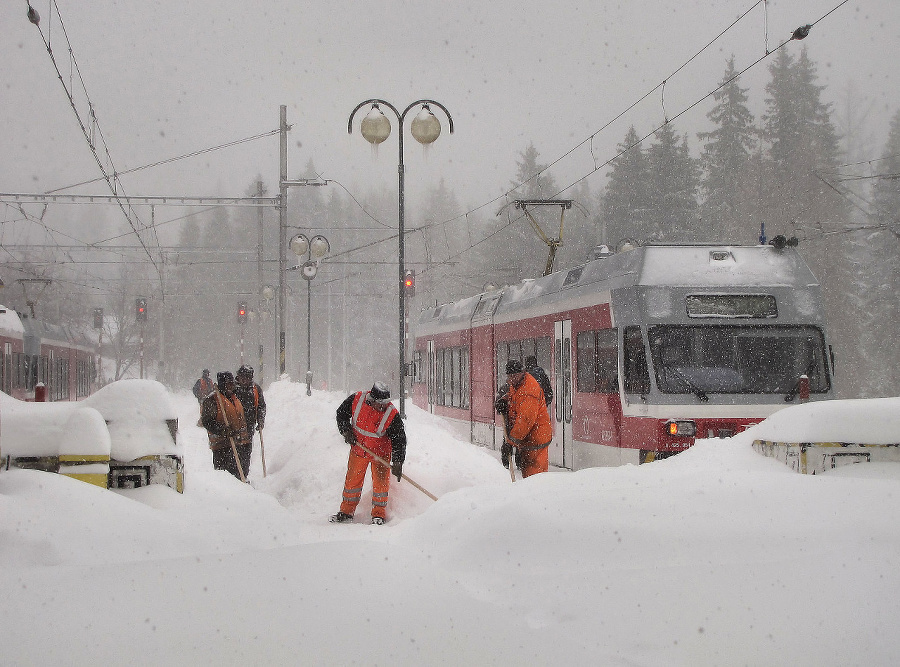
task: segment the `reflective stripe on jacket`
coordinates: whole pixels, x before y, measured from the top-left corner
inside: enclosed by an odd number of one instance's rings
[[[359,391],[354,397],[351,423],[357,442],[387,461],[391,462],[392,448],[391,439],[385,434],[393,419],[399,414],[397,410],[391,403],[383,413],[366,403],[368,392]],[[355,444],[352,451],[358,456],[372,460],[372,457]]]

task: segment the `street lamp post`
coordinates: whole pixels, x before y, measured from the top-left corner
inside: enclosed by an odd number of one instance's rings
[[[287,224],[288,212],[287,191],[289,187],[316,186],[326,185],[327,181],[320,179],[302,179],[288,180],[287,133],[291,128],[287,121],[286,105],[281,105],[279,122],[280,134],[280,169],[278,202],[279,218],[279,264],[278,309],[277,318],[279,335],[277,345],[279,353],[279,373],[284,375],[286,362],[286,324],[285,320],[287,295],[286,290],[286,269]]]
[[[330,252],[330,244],[324,236],[318,235],[309,240],[304,234],[297,234],[290,240],[290,247],[293,253],[299,257],[306,255],[308,260],[303,264],[290,269],[293,270],[300,270],[303,277],[307,282],[307,370],[306,375],[307,387],[306,392],[307,396],[311,396],[312,371],[311,366],[311,282],[318,272],[318,262]]]
[[[420,143],[425,145],[433,143],[439,136],[441,131],[441,123],[432,112],[429,105],[433,105],[441,109],[448,119],[449,133],[453,134],[453,122],[449,112],[441,103],[428,99],[417,100],[405,108],[401,114],[390,102],[379,99],[369,99],[357,105],[350,115],[348,122],[348,134],[352,134],[354,116],[362,107],[371,104],[371,109],[361,122],[360,129],[362,136],[373,145],[379,144],[387,139],[391,131],[390,121],[381,110],[379,105],[384,105],[396,115],[400,130],[398,134],[399,157],[398,166],[399,190],[398,261],[399,323],[399,411],[401,418],[405,418],[406,350],[406,310],[404,281],[405,269],[405,256],[404,219],[405,214],[404,185],[404,142],[403,123],[408,112],[415,107],[421,105],[420,111],[412,121],[410,129],[413,137]]]

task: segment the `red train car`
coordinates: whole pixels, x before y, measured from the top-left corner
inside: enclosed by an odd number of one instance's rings
[[[75,401],[90,395],[97,387],[98,367],[97,346],[72,328],[50,324],[0,306],[0,390],[20,400],[34,400],[36,387],[42,383],[48,401]]]
[[[535,356],[550,377],[554,393],[551,412],[555,433],[550,452],[551,464],[568,469],[647,462],[683,451],[698,437],[728,437],[791,403],[808,386],[812,400],[832,398],[832,360],[825,330],[824,308],[817,280],[795,249],[769,246],[651,245],[603,256],[584,265],[423,311],[415,329],[413,400],[417,406],[450,419],[471,442],[496,449],[502,444],[502,422],[492,407],[507,360]]]

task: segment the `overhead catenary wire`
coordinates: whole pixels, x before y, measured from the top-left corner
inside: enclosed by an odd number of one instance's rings
[[[610,164],[616,159],[638,146],[665,126],[693,109],[727,85],[774,54],[789,43],[808,34],[813,27],[851,0],[843,0],[814,21],[799,28],[789,37],[770,50],[767,45],[764,54],[737,72],[730,78],[700,97],[676,114],[633,143],[600,164],[595,163],[592,170],[554,193],[554,198]],[[588,137],[521,183],[516,185],[503,194],[452,218],[424,226],[428,228],[440,225],[445,225],[493,204],[539,176],[586,144],[591,143],[596,135],[629,112],[659,89],[673,76],[698,56],[742,19],[763,0],[758,0],[727,27],[662,81]],[[448,259],[458,257],[518,221],[525,218],[521,215],[511,220],[490,235],[452,255]]]
[[[594,155],[593,142],[598,134],[641,102],[665,85],[666,81],[676,74],[707,49],[758,5],[762,2],[768,12],[766,0],[757,0],[725,29],[676,69],[665,79],[617,116],[597,130],[582,142],[549,164],[543,169],[513,188],[503,195],[494,198],[483,204],[447,220],[433,222],[407,231],[423,231],[452,222],[488,206],[506,196],[532,179],[537,177],[558,163],[586,143],[591,143],[591,152],[595,168],[558,192],[563,192],[609,164],[628,150],[638,145],[664,126],[662,125],[646,135],[639,141],[609,159],[598,163],[601,158]],[[448,261],[479,245],[524,217],[520,217],[509,221],[481,240],[469,241],[469,246],[459,252],[449,256]],[[343,251],[338,254],[343,255],[372,247],[380,243],[396,239],[396,233],[386,238]],[[378,224],[387,226],[370,213],[348,189],[338,182],[334,181],[349,195],[365,214]],[[767,56],[781,48],[791,40],[789,38],[770,51],[766,42],[766,55],[756,61],[736,74],[735,78],[755,66]],[[666,118],[667,122],[673,121],[706,99],[721,87],[721,85],[670,119]],[[809,26],[814,25],[848,2],[850,0],[844,0]],[[768,17],[766,13],[766,41],[768,38]],[[167,162],[169,160],[142,167],[146,168]],[[114,174],[129,173],[127,172],[114,172]],[[269,135],[267,133],[256,137]],[[163,222],[153,226],[158,227]]]
[[[116,180],[120,176],[194,157],[207,153],[235,146],[244,143],[272,136],[279,133],[281,129],[276,129],[241,139],[214,146],[201,149],[184,154],[137,167],[120,171],[114,172],[113,176]],[[45,194],[54,194],[69,189],[101,181],[103,176],[69,185],[47,191]]]
[[[91,131],[89,132],[76,104],[71,84],[67,85],[55,57],[50,40],[49,27],[46,37],[40,26],[40,19],[28,0],[26,0],[28,11],[28,17],[38,30],[49,55],[57,76],[65,91],[82,133],[110,191],[115,198],[120,209],[158,274],[161,282],[162,276],[157,261],[141,236],[140,231],[132,218],[132,213],[126,207],[120,196],[119,188],[121,188],[109,149],[99,124],[94,105],[88,92],[66,31],[56,0],[51,0],[51,14],[48,20],[52,26],[53,11],[54,7],[68,52],[72,73],[76,73],[83,93],[87,101],[89,111]],[[105,155],[112,169],[112,174],[107,170],[97,151],[96,136],[99,136]],[[158,239],[153,231],[154,241],[159,245]]]

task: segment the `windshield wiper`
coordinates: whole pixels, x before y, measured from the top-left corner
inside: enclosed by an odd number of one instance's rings
[[[690,388],[700,401],[704,402],[708,402],[709,398],[707,394],[703,390],[698,387],[678,369],[674,367],[670,367],[670,370],[674,373]]]

